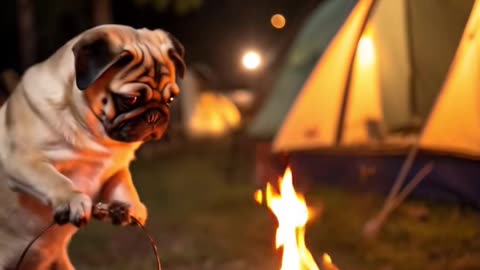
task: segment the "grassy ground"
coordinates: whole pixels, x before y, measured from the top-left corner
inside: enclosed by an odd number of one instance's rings
[[[273,250],[274,220],[265,207],[256,205],[253,201],[252,194],[256,188],[252,180],[253,158],[250,147],[241,147],[242,151],[235,158],[235,176],[227,178],[225,173],[231,159],[227,145],[220,143],[204,143],[196,146],[177,147],[136,161],[132,168],[137,187],[150,212],[148,228],[158,242],[163,270],[208,270],[278,269],[279,254]],[[400,208],[391,218],[375,243],[366,243],[359,237],[363,224],[381,206],[381,198],[373,195],[350,193],[333,187],[315,186],[306,192],[307,201],[312,208],[323,209],[307,228],[307,244],[317,260],[323,252],[328,252],[342,270],[467,270],[480,269],[480,213],[451,206],[436,205],[420,202],[410,202]],[[154,259],[148,242],[137,228],[118,228],[97,222],[93,222],[73,238],[70,251],[73,261],[79,270],[85,269],[149,270],[154,268]],[[412,215],[411,209],[428,209],[428,215],[422,218]]]

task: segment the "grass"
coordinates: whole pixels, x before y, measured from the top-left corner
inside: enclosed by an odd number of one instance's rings
[[[265,207],[256,205],[252,195],[256,188],[252,180],[253,162],[253,153],[248,145],[234,157],[235,175],[227,177],[225,172],[231,161],[228,145],[222,142],[212,142],[196,145],[186,144],[140,159],[133,164],[132,169],[137,188],[149,210],[148,229],[157,241],[164,270],[205,270],[209,269],[228,270],[260,269],[264,270],[279,269],[279,253],[274,251],[273,243],[275,227],[274,219]],[[323,252],[328,252],[339,267],[344,270],[442,270],[467,270],[480,269],[480,214],[476,212],[450,205],[442,205],[418,201],[409,201],[391,216],[376,243],[366,243],[361,237],[362,226],[378,209],[382,202],[378,195],[353,193],[333,187],[317,185],[306,191],[307,204],[320,212],[308,226],[306,238],[309,247],[317,260]],[[103,223],[93,222],[73,238],[70,250],[72,260],[79,270],[86,269],[149,270],[154,268],[154,259],[148,241],[137,227],[119,228]],[[415,217],[410,209],[428,209],[428,215],[423,218]]]

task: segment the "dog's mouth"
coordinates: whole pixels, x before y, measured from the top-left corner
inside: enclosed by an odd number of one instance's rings
[[[160,139],[164,134],[169,122],[170,112],[167,104],[151,103],[143,107],[119,115],[109,124],[105,125],[108,136],[115,140],[125,142],[134,142],[156,140]]]

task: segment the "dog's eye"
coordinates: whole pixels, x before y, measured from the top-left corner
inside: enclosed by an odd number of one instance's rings
[[[138,101],[138,97],[134,96],[132,97],[124,97],[123,100],[125,103],[125,104],[129,105],[133,105],[137,103]]]
[[[178,91],[178,86],[175,84],[173,84],[169,83],[164,89],[162,93],[163,101],[167,104],[169,104],[173,102],[178,94],[179,90]]]

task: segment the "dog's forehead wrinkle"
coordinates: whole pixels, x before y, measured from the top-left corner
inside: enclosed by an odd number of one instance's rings
[[[160,68],[160,70],[161,74],[166,75],[170,75],[169,72],[168,68],[166,66],[162,64]]]
[[[160,61],[153,60],[154,64],[153,65],[145,64],[140,63],[140,64],[132,67],[128,67],[123,71],[113,78],[110,82],[111,89],[115,92],[122,92],[129,91],[134,88],[138,90],[148,88],[149,90],[154,89],[163,88],[163,81],[171,76],[171,72],[165,64]],[[126,89],[121,91],[121,88]]]

